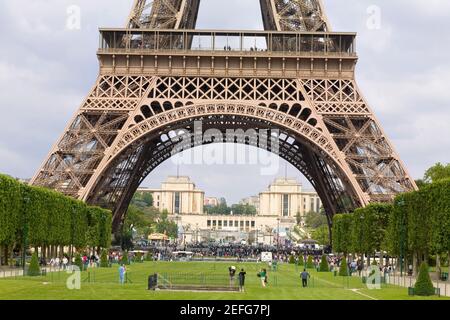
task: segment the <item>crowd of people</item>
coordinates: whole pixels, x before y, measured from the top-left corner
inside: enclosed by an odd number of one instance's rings
[[[128,261],[136,262],[138,258],[142,260],[150,258],[155,261],[171,261],[176,260],[175,252],[190,252],[191,258],[200,260],[207,258],[217,259],[220,258],[234,260],[238,262],[245,261],[263,262],[263,254],[272,253],[271,261],[268,265],[268,269],[262,268],[257,274],[261,282],[262,287],[268,286],[268,272],[279,263],[292,263],[293,258],[295,264],[300,265],[300,259],[305,265],[308,260],[314,265],[308,267],[319,268],[324,251],[310,248],[301,248],[293,246],[287,246],[281,247],[261,245],[259,246],[254,246],[239,244],[231,244],[225,245],[205,243],[198,243],[181,246],[174,244],[169,244],[161,246],[156,245],[146,248],[145,258],[141,251],[138,256],[135,251],[126,252],[118,248],[109,250],[107,256],[109,265],[116,264],[119,266],[119,280],[122,284],[125,282],[126,266],[123,262],[124,255],[127,255]],[[347,269],[350,275],[358,274],[361,277],[363,270],[367,269],[369,262],[360,257],[349,257],[347,263]],[[41,261],[41,265],[66,270],[70,265],[75,263],[75,257],[70,258],[66,254],[62,258],[58,257],[52,258],[48,261]],[[230,280],[230,285],[233,285],[237,276],[240,291],[244,291],[246,273],[244,269],[238,270],[233,265],[228,269]],[[81,257],[81,261],[85,268],[93,268],[99,266],[101,258],[95,252],[90,255],[84,253]],[[337,271],[342,267],[343,257],[330,254],[325,254],[330,270],[331,271]],[[384,264],[380,263],[376,266],[380,269],[380,273],[386,275],[395,271],[395,266],[390,264]],[[303,272],[299,271],[302,284],[303,287],[307,287],[310,276],[306,268]]]
[[[174,259],[173,253],[181,251],[193,253],[192,254],[193,259],[212,258],[234,258],[238,260],[252,260],[257,261],[261,259],[261,254],[264,252],[268,252],[272,253],[273,260],[280,262],[288,262],[291,255],[297,256],[302,253],[305,256],[312,256],[319,260],[324,252],[321,250],[301,248],[293,246],[285,246],[281,247],[262,245],[256,246],[237,244],[231,244],[225,245],[205,243],[199,243],[197,244],[189,244],[182,246],[173,244],[162,246],[153,246],[145,249],[151,251],[156,260],[169,260]]]

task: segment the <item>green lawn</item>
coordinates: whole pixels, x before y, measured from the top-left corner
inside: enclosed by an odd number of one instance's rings
[[[124,285],[119,285],[117,266],[107,269],[92,269],[89,283],[87,271],[82,273],[81,290],[69,290],[66,286],[66,280],[69,275],[63,272],[59,273],[49,273],[46,277],[11,279],[0,279],[0,300],[15,300],[34,299],[57,300],[73,300],[77,299],[88,300],[113,300],[117,299],[126,300],[220,300],[224,299],[235,300],[369,300],[373,299],[384,300],[431,299],[450,299],[443,297],[424,298],[407,296],[407,288],[383,285],[382,290],[368,290],[358,277],[349,278],[335,277],[330,273],[318,273],[310,270],[312,277],[309,288],[301,288],[299,272],[294,265],[281,265],[277,272],[269,272],[269,286],[263,289],[256,274],[263,265],[254,263],[248,264],[235,264],[238,269],[244,268],[247,272],[246,287],[246,293],[185,292],[147,291],[147,277],[152,273],[169,274],[179,273],[223,275],[226,280],[228,266],[232,263],[168,262],[147,262],[142,264],[135,264],[128,266],[128,274],[131,282]]]

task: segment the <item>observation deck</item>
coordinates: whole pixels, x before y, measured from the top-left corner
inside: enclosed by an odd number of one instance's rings
[[[355,47],[356,33],[316,32],[241,31],[207,30],[100,29],[100,34],[98,55],[100,62],[101,73],[147,73],[155,75],[235,76],[274,77],[294,78],[303,77],[330,77],[353,78],[354,69],[357,59]]]

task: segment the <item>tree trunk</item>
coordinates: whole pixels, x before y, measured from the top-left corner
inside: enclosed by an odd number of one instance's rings
[[[367,262],[367,267],[369,268],[371,264],[371,259],[369,254],[367,253],[366,252]]]
[[[437,252],[436,257],[436,275],[437,279],[440,279],[441,271],[440,255]]]
[[[408,256],[404,256],[406,257],[403,257],[403,270],[404,274],[406,271],[406,274],[409,270],[409,260]]]
[[[5,248],[5,265],[8,266],[9,264],[9,245],[6,245]]]
[[[449,276],[450,276],[450,249],[448,252],[448,261],[447,259],[448,263],[448,270],[449,268],[448,272]]]
[[[417,270],[419,254],[420,254],[419,252],[415,252],[414,254],[413,252],[413,272],[414,276],[417,276]]]
[[[6,246],[2,245],[0,245],[0,266],[6,265],[5,264],[6,257],[5,250]]]

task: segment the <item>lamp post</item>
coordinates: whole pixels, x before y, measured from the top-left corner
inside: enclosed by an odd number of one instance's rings
[[[401,220],[400,241],[400,274],[401,278],[403,276],[404,264],[405,239],[405,215],[403,209],[402,210]],[[398,202],[399,206],[403,208],[403,207],[405,203],[403,199]]]
[[[196,225],[196,240],[195,240],[197,245],[198,242],[199,244],[199,239],[198,241],[199,235],[199,226],[197,222]]]
[[[23,218],[24,216],[23,227],[23,242],[22,257],[22,261],[23,275],[25,275],[26,267],[26,252],[28,245],[28,230],[29,228],[28,223],[27,210],[30,199],[28,194],[26,194],[23,199],[24,205],[24,213]]]
[[[262,239],[263,237],[262,242],[264,246],[265,244],[265,233],[263,227],[263,226],[261,223],[260,228],[262,235]]]
[[[280,222],[281,218],[279,216],[277,219],[277,251],[279,251],[280,237]]]

